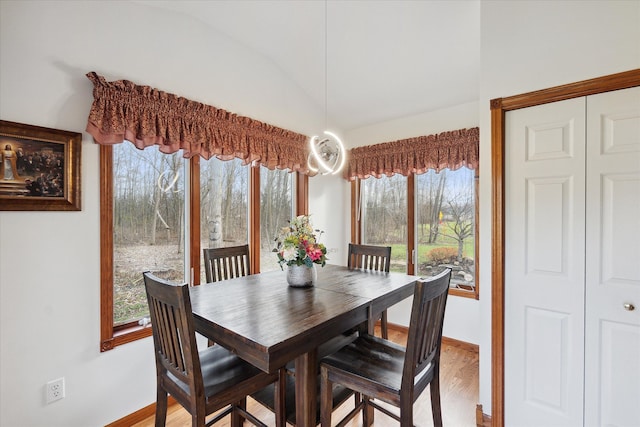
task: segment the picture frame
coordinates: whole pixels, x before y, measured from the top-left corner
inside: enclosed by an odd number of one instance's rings
[[[67,131],[8,121],[0,120],[0,211],[81,211],[81,180],[80,174],[82,133]]]

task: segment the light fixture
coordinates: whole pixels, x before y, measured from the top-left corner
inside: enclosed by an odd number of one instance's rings
[[[324,130],[322,137],[315,135],[310,138],[309,142],[311,149],[308,158],[308,166],[311,171],[316,172],[322,175],[338,173],[344,165],[346,157],[345,148],[340,138],[332,131]],[[325,129],[327,126],[327,95],[328,91],[327,76],[327,39],[328,35],[327,22],[327,0],[325,0],[325,35],[324,42],[325,46],[324,64],[325,78],[324,82],[325,96],[324,102],[325,112]]]

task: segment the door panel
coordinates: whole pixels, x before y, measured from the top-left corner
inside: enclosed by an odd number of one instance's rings
[[[570,208],[569,203],[572,198],[572,178],[567,176],[560,177],[527,179],[526,219],[525,242],[527,242],[527,261],[526,270],[527,274],[549,274],[566,276],[569,256],[568,252],[570,248],[568,243],[570,227]]]
[[[508,112],[506,117],[505,208],[505,318],[505,400],[505,424],[511,426],[526,426],[581,425],[583,421],[584,304],[585,116],[585,98],[579,98]]]
[[[568,385],[566,373],[569,371],[568,360],[570,337],[568,336],[571,316],[567,313],[558,312],[531,307],[525,307],[525,326],[526,346],[524,363],[526,370],[525,377],[526,383],[525,402],[533,407],[539,406],[550,412],[557,412],[563,414],[568,413]],[[542,347],[545,351],[541,352]]]
[[[640,392],[640,87],[591,96],[588,98],[587,161],[588,180],[586,230],[586,310],[585,369],[587,373],[585,387],[585,425],[627,426],[639,424]],[[625,304],[632,304],[636,307],[633,311],[625,309]]]

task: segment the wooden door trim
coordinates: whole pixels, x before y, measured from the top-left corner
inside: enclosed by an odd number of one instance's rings
[[[351,183],[350,187],[351,191],[351,238],[350,242],[356,244],[361,244],[361,235],[360,231],[361,223],[360,219],[361,209],[360,205],[361,199],[360,200],[361,186],[361,181],[359,178],[355,178]]]
[[[493,427],[504,427],[504,327],[505,323],[504,312],[504,253],[505,231],[505,202],[504,198],[505,178],[505,113],[509,111],[589,95],[640,86],[640,68],[628,71],[504,98],[498,98],[490,100],[491,115],[492,179],[492,319],[492,355],[491,359],[492,369],[491,379],[492,383],[492,413],[491,418]]]

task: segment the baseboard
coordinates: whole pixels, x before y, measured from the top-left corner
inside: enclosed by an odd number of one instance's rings
[[[479,353],[479,345],[459,340],[443,336],[442,341],[444,345],[450,346],[477,353]],[[408,327],[392,323],[388,323],[387,327],[389,331],[390,329],[404,334],[408,334]],[[379,326],[379,321],[377,325]]]
[[[476,409],[476,426],[479,427],[491,427],[491,416],[487,415],[483,413],[482,405],[481,404],[477,404]]]
[[[151,404],[107,425],[104,427],[129,427],[135,424],[155,415],[156,403]],[[177,403],[172,396],[168,396],[168,406],[170,406]]]

